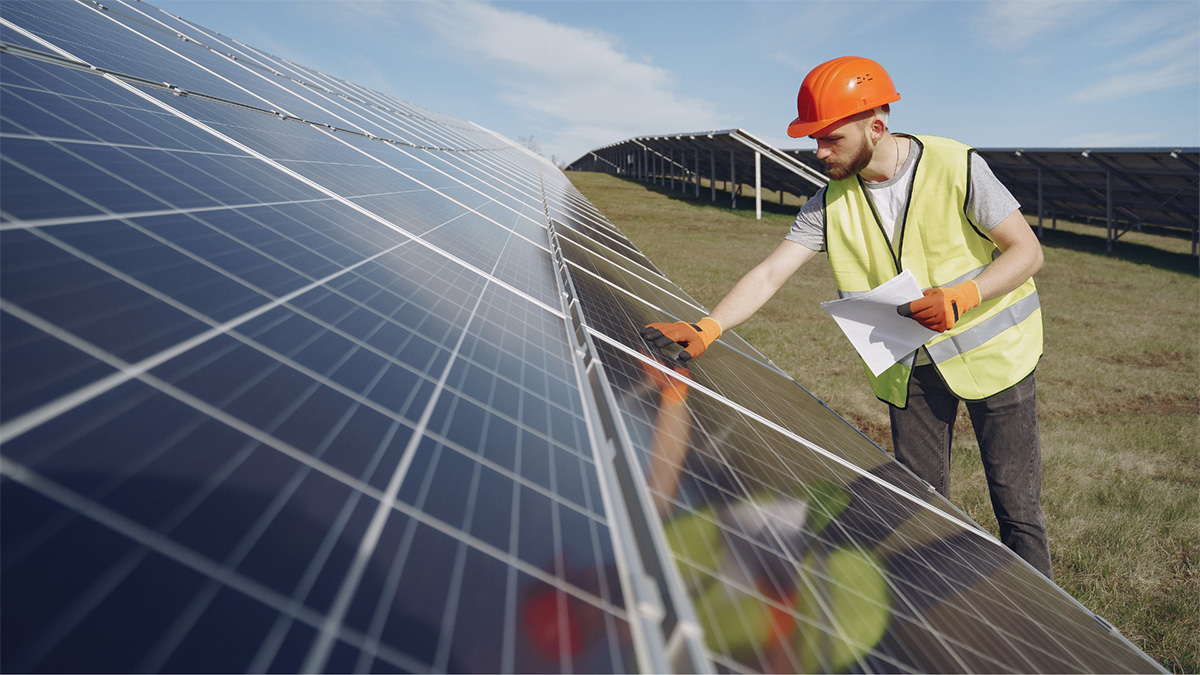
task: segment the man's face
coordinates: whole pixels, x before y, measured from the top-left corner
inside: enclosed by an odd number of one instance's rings
[[[817,156],[826,166],[827,173],[831,179],[840,180],[857,174],[868,166],[872,158],[874,150],[866,131],[870,118],[865,120],[851,118],[833,124],[810,136],[818,143]]]

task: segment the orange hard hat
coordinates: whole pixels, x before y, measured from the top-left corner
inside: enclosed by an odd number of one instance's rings
[[[901,99],[889,74],[875,61],[863,57],[845,56],[823,63],[812,70],[803,81],[797,99],[798,116],[788,127],[789,136],[798,138],[808,136],[837,121],[863,111],[872,109]]]

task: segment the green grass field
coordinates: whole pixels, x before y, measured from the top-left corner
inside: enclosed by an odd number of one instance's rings
[[[1046,265],[1036,277],[1045,321],[1045,355],[1037,371],[1044,468],[1043,504],[1047,517],[1057,584],[1112,624],[1169,671],[1200,673],[1200,281],[1188,241],[1131,232],[1120,239],[1113,254],[1106,254],[1103,227],[1060,223],[1052,231],[1047,221],[1043,243]],[[766,202],[762,221],[755,219],[753,197],[739,199],[740,211],[730,211],[727,198],[712,205],[704,188],[700,199],[608,175],[570,172],[573,183],[666,274],[706,307],[713,307],[734,282],[776,246],[792,222],[796,207]],[[856,354],[818,302],[837,297],[825,256],[820,256],[802,269],[754,318],[736,330],[800,383],[887,450],[891,448],[886,407],[872,396]],[[965,411],[960,411],[953,448],[952,500],[985,528],[997,532],[975,443]]]

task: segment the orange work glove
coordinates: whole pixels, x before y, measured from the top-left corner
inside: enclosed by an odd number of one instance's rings
[[[641,337],[660,348],[676,342],[685,348],[677,357],[680,364],[685,365],[688,360],[700,356],[722,333],[721,325],[710,318],[706,317],[694,324],[681,321],[674,323],[650,323],[640,330]]]
[[[928,329],[943,333],[953,327],[964,313],[980,304],[981,298],[977,285],[973,280],[949,287],[930,288],[924,291],[923,298],[899,306],[897,310],[901,315],[910,317]]]

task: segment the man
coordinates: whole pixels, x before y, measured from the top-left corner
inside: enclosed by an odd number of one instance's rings
[[[817,66],[804,80],[798,96],[798,116],[787,129],[790,137],[813,137],[832,181],[805,204],[784,241],[730,290],[708,316],[695,323],[650,323],[641,334],[661,347],[675,341],[685,347],[680,359],[699,357],[721,333],[748,320],[804,264],[825,248],[841,297],[868,291],[907,269],[925,289],[923,297],[897,310],[940,334],[877,377],[866,371],[876,396],[889,404],[895,457],[945,496],[949,490],[949,452],[959,401],[965,401],[979,445],[1002,541],[1048,578],[1052,578],[1046,531],[1040,506],[1041,462],[1033,372],[1042,353],[1041,313],[1033,280],[1043,261],[1040,243],[1020,212],[1018,203],[971,148],[949,139],[889,133],[887,126],[890,103],[900,100],[889,74],[873,60],[845,56]]]

